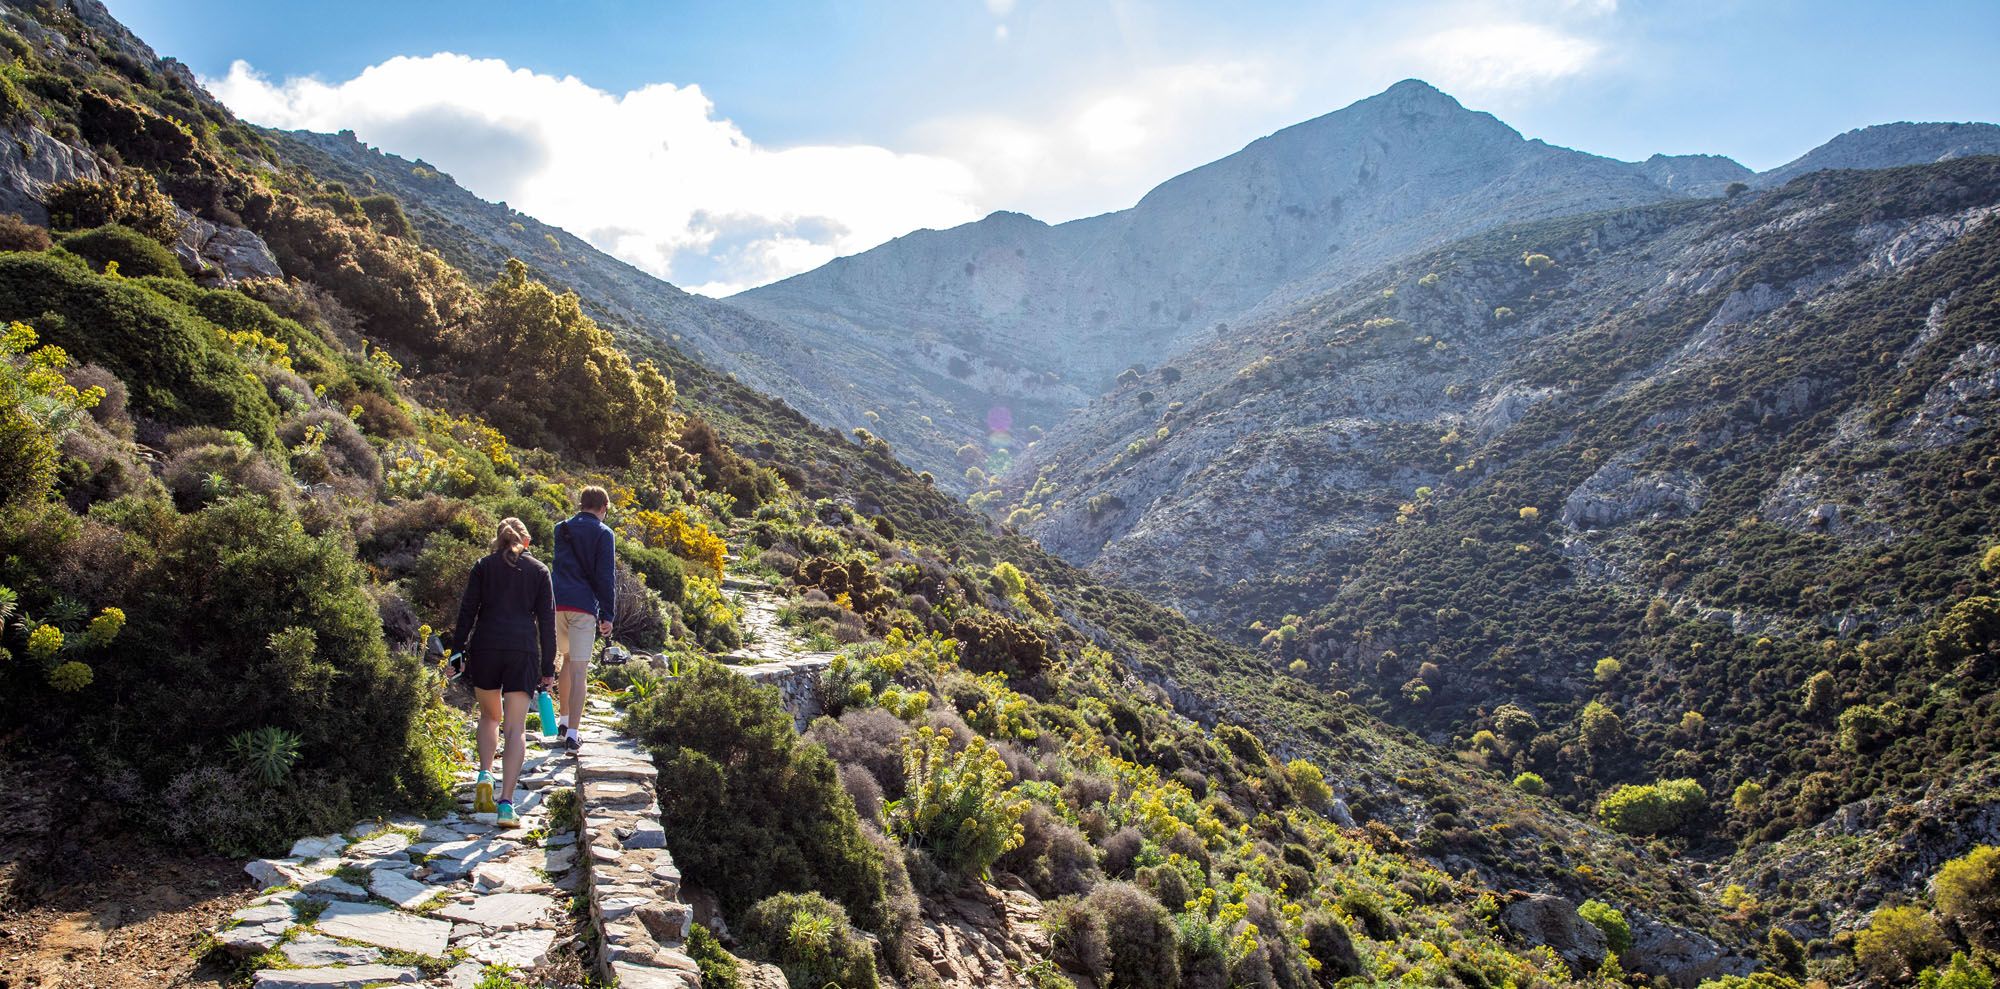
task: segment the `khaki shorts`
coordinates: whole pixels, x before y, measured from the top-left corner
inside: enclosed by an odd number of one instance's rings
[[[556,623],[556,652],[559,667],[565,669],[572,658],[586,668],[592,655],[599,622],[595,615],[569,611],[559,611],[555,613]]]

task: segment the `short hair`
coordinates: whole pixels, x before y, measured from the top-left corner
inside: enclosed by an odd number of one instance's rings
[[[609,503],[608,493],[604,487],[594,485],[583,488],[579,495],[579,506],[581,510],[590,511],[607,508]]]

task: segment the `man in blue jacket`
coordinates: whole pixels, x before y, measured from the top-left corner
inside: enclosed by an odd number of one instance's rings
[[[598,635],[610,636],[615,615],[614,534],[603,520],[608,512],[608,494],[603,487],[591,486],[579,493],[579,512],[555,526],[552,572],[559,667],[557,679],[563,742],[571,751],[580,747],[579,727],[584,711],[587,686],[587,668]]]

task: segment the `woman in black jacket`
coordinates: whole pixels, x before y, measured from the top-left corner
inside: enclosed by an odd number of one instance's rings
[[[554,680],[555,630],[551,578],[547,567],[524,552],[532,541],[522,521],[510,517],[500,522],[491,552],[474,565],[462,599],[453,640],[466,654],[465,675],[474,688],[480,708],[478,743],[480,769],[474,812],[495,812],[498,825],[509,827],[519,823],[512,804],[525,752],[525,717],[537,689],[547,690]],[[506,735],[500,796],[496,806],[490,770],[504,713]]]

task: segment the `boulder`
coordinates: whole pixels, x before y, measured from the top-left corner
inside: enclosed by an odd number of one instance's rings
[[[1725,951],[1716,941],[1704,934],[1642,916],[1629,915],[1633,922],[1633,944],[1623,957],[1633,971],[1664,978],[1676,987],[1693,987],[1705,980],[1728,975],[1748,975],[1756,966],[1751,959]]]
[[[1561,897],[1543,894],[1525,894],[1508,903],[1501,911],[1500,918],[1504,925],[1528,946],[1549,946],[1577,975],[1594,972],[1603,964],[1608,947],[1605,935],[1594,925],[1580,917],[1574,904]]]

